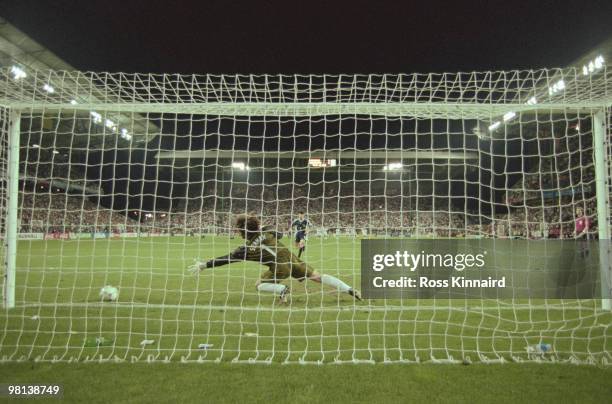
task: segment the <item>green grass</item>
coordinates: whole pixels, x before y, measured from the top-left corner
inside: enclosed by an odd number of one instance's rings
[[[612,395],[612,369],[586,366],[535,364],[475,365],[355,365],[333,366],[204,364],[56,364],[32,363],[0,364],[0,383],[49,383],[62,384],[64,389],[63,402],[113,403],[188,402],[227,402],[336,403],[442,402],[463,403],[607,403]]]
[[[489,359],[528,359],[525,346],[543,341],[553,344],[555,352],[545,358],[564,361],[571,358],[599,363],[610,359],[612,314],[597,311],[598,302],[593,300],[570,301],[422,300],[387,301],[377,300],[356,304],[350,297],[323,291],[318,284],[291,282],[293,299],[289,307],[276,306],[271,295],[258,295],[253,287],[263,268],[253,263],[239,263],[207,272],[198,278],[186,276],[184,270],[194,257],[208,258],[225,254],[239,244],[239,240],[218,237],[194,238],[161,238],[112,240],[24,241],[19,243],[16,298],[18,307],[0,314],[0,358],[4,360],[92,360],[105,359],[135,361],[268,361],[275,362],[394,361],[421,362],[469,358],[474,362]],[[347,238],[310,239],[306,260],[322,272],[337,276],[351,284],[359,286],[359,243]],[[106,284],[118,285],[120,293],[119,303],[99,303],[98,290]],[[84,347],[85,339],[99,336],[114,339],[112,346]],[[142,347],[139,342],[151,338],[155,343]],[[197,349],[200,343],[212,344],[208,350]]]

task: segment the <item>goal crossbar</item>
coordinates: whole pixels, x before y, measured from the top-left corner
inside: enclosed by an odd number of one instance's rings
[[[248,102],[238,103],[225,102],[193,103],[113,103],[73,105],[67,103],[8,102],[0,100],[1,106],[27,112],[39,112],[54,113],[62,111],[79,111],[88,112],[93,110],[99,112],[138,113],[168,113],[202,115],[301,117],[336,115],[359,115],[413,117],[427,119],[492,119],[510,112],[525,114],[534,114],[538,112],[555,113],[594,113],[612,105],[612,100],[608,101],[571,103],[553,103],[531,106],[520,104],[449,103],[435,102],[344,103],[302,103],[298,102],[276,103],[261,102],[253,103]]]

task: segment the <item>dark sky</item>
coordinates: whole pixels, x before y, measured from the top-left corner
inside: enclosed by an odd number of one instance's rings
[[[430,72],[550,67],[565,66],[612,34],[612,1],[435,1],[381,0],[341,2],[337,1],[238,1],[224,0],[176,1],[11,0],[0,2],[0,15],[77,68],[83,70],[184,73],[273,73]]]
[[[519,69],[566,66],[604,40],[612,36],[612,1],[436,1],[381,0],[341,2],[337,1],[238,1],[224,0],[176,1],[0,0],[0,15],[79,70],[172,73],[397,73]],[[153,154],[137,150],[130,158],[133,166],[146,167],[147,175],[130,182],[114,178],[116,171],[101,175],[109,182],[111,194],[132,195],[132,185],[146,193],[161,197],[169,192],[156,168]],[[136,196],[128,201],[131,208],[142,205],[149,209],[156,204],[167,205],[167,200],[154,202]],[[178,147],[181,130],[163,127],[163,131],[173,147]],[[127,198],[118,197],[104,203],[124,206]],[[128,155],[108,158],[111,167]],[[326,143],[335,140],[326,129]],[[141,186],[146,176],[145,189]]]

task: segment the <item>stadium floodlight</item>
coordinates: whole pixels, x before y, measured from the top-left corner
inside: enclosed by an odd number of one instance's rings
[[[10,70],[10,71],[12,75],[15,80],[23,79],[23,78],[27,77],[27,75],[25,71],[21,68],[17,66],[12,66]]]
[[[383,171],[395,171],[400,170],[403,168],[403,164],[400,162],[395,162],[393,163],[388,163],[390,164],[386,165],[383,167]]]
[[[42,89],[48,93],[52,94],[56,91],[55,90],[52,86],[48,84],[44,84]]]
[[[315,168],[321,168],[334,167],[338,164],[337,163],[336,159],[328,159],[314,158],[310,158],[308,162],[308,166]]]
[[[113,130],[117,129],[116,128],[116,124],[113,121],[109,119],[105,119],[105,126],[110,129]]]
[[[70,104],[73,105],[77,105],[78,103],[75,99],[71,99]]]
[[[497,129],[501,124],[501,122],[500,121],[496,121],[488,127],[489,131],[493,131]]]
[[[57,150],[53,150],[52,154],[53,153],[54,154],[58,154],[61,153]]]
[[[99,113],[95,111],[91,111],[90,114],[94,123],[102,123],[102,115]]]
[[[562,79],[558,81],[550,87],[549,88],[549,95],[553,95],[564,89],[565,89],[565,81]]]
[[[503,121],[506,122],[507,122],[515,117],[516,117],[516,113],[512,111],[510,111],[503,115]]]
[[[121,138],[122,138],[129,141],[132,139],[132,135],[130,134],[126,128],[122,128],[120,132],[120,134]]]
[[[250,167],[243,162],[232,162],[232,168],[243,171],[246,170],[250,170]]]
[[[587,75],[591,74],[600,69],[603,68],[604,64],[605,61],[603,56],[602,55],[598,55],[597,57],[587,63],[587,64],[583,65],[582,72],[583,70],[583,75]]]

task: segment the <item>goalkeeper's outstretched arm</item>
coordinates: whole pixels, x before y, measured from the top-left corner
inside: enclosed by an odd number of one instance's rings
[[[239,247],[231,253],[227,255],[216,258],[206,261],[196,261],[195,263],[188,267],[189,272],[194,273],[198,273],[204,269],[218,267],[226,265],[235,262],[245,261],[247,255],[247,251],[245,246]]]

